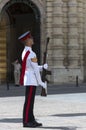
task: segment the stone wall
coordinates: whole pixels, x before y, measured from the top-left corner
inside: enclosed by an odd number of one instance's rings
[[[83,66],[84,62],[83,58],[84,60],[85,55],[83,55],[83,46],[86,42],[85,43],[84,28],[84,21],[86,20],[84,16],[85,11],[85,6],[86,2],[83,0],[46,0],[47,2],[47,35],[49,35],[51,39],[48,51],[48,60],[50,67],[52,71],[52,77],[51,75],[52,82],[56,83],[61,82],[59,83],[66,82],[75,82],[76,80],[76,76],[80,77],[79,78],[80,83],[81,82],[84,80],[84,75],[83,77],[85,66]],[[85,32],[86,34],[86,31]]]

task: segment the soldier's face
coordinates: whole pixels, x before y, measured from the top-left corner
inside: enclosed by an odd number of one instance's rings
[[[26,45],[28,46],[32,46],[34,43],[33,38],[29,38],[28,40],[27,38]]]
[[[30,41],[33,46],[34,43],[33,38],[31,38]]]

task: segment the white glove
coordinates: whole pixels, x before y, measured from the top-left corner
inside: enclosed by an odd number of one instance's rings
[[[43,82],[40,84],[45,90],[47,87],[47,82]]]
[[[48,64],[46,62],[43,66],[43,68],[47,70],[48,68]]]

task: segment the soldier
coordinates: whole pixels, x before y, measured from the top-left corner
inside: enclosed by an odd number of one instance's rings
[[[14,76],[15,86],[19,86],[20,77],[21,65],[18,60],[14,61],[12,64],[14,67]]]
[[[22,72],[20,78],[20,84],[25,86],[26,88],[25,97],[25,101],[23,111],[23,127],[37,127],[42,126],[42,124],[37,122],[35,119],[33,111],[34,107],[35,94],[36,92],[36,87],[40,85],[41,86],[44,88],[46,88],[46,83],[42,82],[40,74],[40,69],[41,71],[43,67],[44,67],[46,70],[48,66],[49,65],[45,64],[43,66],[39,66],[37,62],[37,58],[35,52],[33,52],[32,47],[32,46],[34,43],[33,39],[31,35],[30,31],[29,31],[25,33],[18,38],[19,40],[25,44],[25,47],[22,53]]]

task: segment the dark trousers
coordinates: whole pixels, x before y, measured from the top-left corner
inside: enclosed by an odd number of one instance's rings
[[[35,119],[33,111],[34,107],[34,103],[36,90],[36,86],[26,86],[25,97],[25,101],[23,111],[23,124],[26,124],[30,122],[33,122]]]

